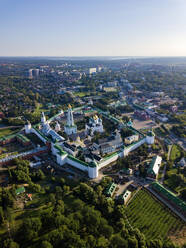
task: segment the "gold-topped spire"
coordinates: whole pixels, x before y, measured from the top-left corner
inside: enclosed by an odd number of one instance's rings
[[[72,107],[69,103],[68,108],[72,108]]]
[[[97,114],[96,116],[95,114],[93,117],[94,120],[97,120],[98,118]]]

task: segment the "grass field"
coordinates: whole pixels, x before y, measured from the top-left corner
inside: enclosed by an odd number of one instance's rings
[[[84,96],[89,95],[88,92],[75,92],[74,94],[75,96],[84,97]]]
[[[160,237],[164,239],[173,233],[175,233],[181,231],[184,225],[181,220],[173,215],[168,209],[162,205],[152,197],[149,193],[144,190],[140,190],[134,198],[130,203],[127,208],[126,213],[130,223],[133,227],[136,227],[145,234],[147,238],[151,239]]]
[[[4,129],[0,129],[0,138],[4,136],[13,134],[17,132],[18,132],[19,129],[15,128],[2,128]]]
[[[174,161],[175,160],[180,157],[181,154],[180,149],[177,145],[174,144],[172,147],[170,155],[170,160]]]

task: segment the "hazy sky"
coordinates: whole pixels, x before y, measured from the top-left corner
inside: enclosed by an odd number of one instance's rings
[[[0,56],[186,56],[186,0],[0,0]]]

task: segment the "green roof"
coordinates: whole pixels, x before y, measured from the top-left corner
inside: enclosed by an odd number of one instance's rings
[[[114,152],[113,154],[108,155],[103,158],[103,161],[107,160],[111,158],[116,155],[118,155],[118,152]]]
[[[17,137],[23,141],[24,142],[30,142],[30,140],[25,136],[21,134],[19,134],[15,137]]]
[[[93,168],[97,167],[97,163],[94,161],[92,161],[89,163],[89,167],[93,167]]]
[[[152,130],[148,132],[147,135],[148,136],[155,136],[154,132]]]
[[[53,146],[58,150],[60,155],[64,155],[68,153],[64,151],[61,146],[60,146],[56,144],[56,145]]]
[[[48,137],[46,137],[42,132],[41,133],[39,129],[38,131],[38,129],[34,127],[34,130],[36,130],[36,132],[42,136],[42,137],[48,141],[49,140]]]
[[[186,211],[186,205],[185,201],[184,201],[177,197],[174,193],[167,189],[163,186],[157,182],[155,182],[151,184],[152,188],[153,188],[164,195],[167,198],[174,203],[183,210]]]
[[[17,195],[21,193],[24,193],[25,192],[25,188],[23,187],[21,187],[17,189],[16,192]]]
[[[0,138],[0,141],[2,141],[10,139],[15,138],[17,134],[9,134],[11,135],[4,136]]]
[[[151,161],[147,171],[148,174],[155,175],[153,168],[155,163],[158,156],[154,156]]]
[[[112,196],[115,190],[117,185],[113,183],[112,183],[106,188],[105,193],[106,195],[110,197]]]
[[[131,126],[128,126],[128,130],[129,129],[135,133],[136,134],[137,133],[143,136],[144,138],[145,136],[141,131],[136,129]]]
[[[84,166],[89,166],[88,163],[87,163],[76,158],[71,155],[68,155],[68,158],[77,162],[83,165]]]

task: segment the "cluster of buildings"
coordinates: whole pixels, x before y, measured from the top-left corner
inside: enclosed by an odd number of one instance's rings
[[[137,148],[141,145],[145,143],[150,145],[154,143],[154,136],[153,132],[149,132],[146,136],[140,133],[131,126],[132,124],[127,126],[127,128],[131,128],[135,133],[135,134],[125,139],[125,146],[120,134],[119,130],[115,130],[112,134],[104,138],[101,138],[95,141],[93,138],[95,133],[104,133],[104,129],[103,125],[102,120],[97,114],[90,117],[88,122],[85,126],[85,130],[80,132],[79,133],[74,120],[72,107],[69,105],[66,117],[66,123],[64,126],[64,131],[67,137],[66,139],[57,133],[61,129],[60,125],[57,121],[55,128],[55,130],[50,127],[50,120],[47,121],[43,112],[41,118],[41,123],[33,128],[29,122],[25,127],[25,133],[35,133],[51,150],[53,155],[55,155],[57,163],[61,166],[65,164],[69,164],[75,167],[88,173],[89,178],[96,178],[98,175],[100,169],[109,164],[115,161],[120,157],[126,156],[133,150]],[[118,126],[122,123],[111,115],[108,115],[100,110],[99,109],[99,114],[103,114],[112,122],[118,122]],[[74,141],[69,139],[75,137]],[[58,116],[54,117],[59,120]],[[59,116],[62,115],[60,111]],[[82,155],[84,159],[82,161]],[[81,155],[79,158],[79,153]]]
[[[16,141],[20,143],[24,146],[30,146],[31,144],[30,138],[29,140],[25,135],[21,134],[14,134],[12,135],[5,136],[1,138],[0,139],[0,145],[2,145],[2,146],[7,144],[12,143]]]
[[[143,120],[149,120],[150,118],[149,114],[145,111],[136,110],[135,109],[134,114],[138,119]]]

